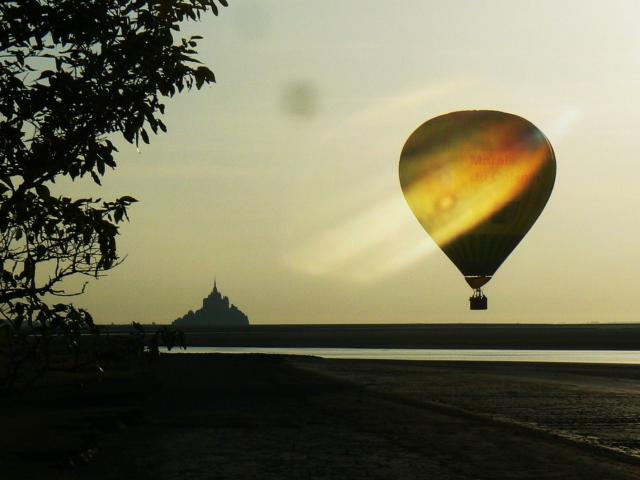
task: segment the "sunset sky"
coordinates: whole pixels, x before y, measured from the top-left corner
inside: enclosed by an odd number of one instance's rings
[[[634,1],[370,1],[230,0],[230,7],[185,27],[185,34],[203,34],[198,57],[215,71],[218,84],[169,99],[164,120],[170,130],[139,150],[119,139],[118,169],[108,174],[100,192],[89,182],[72,186],[74,192],[107,198],[127,194],[141,200],[131,208],[131,223],[122,228],[119,245],[126,262],[103,279],[93,282],[76,303],[89,309],[98,323],[166,323],[199,306],[217,278],[220,289],[255,323],[568,322],[626,322],[639,320],[640,299],[635,282],[640,263],[637,253],[640,228],[638,141],[640,86],[640,4]],[[422,229],[405,202],[398,180],[398,159],[406,138],[424,121],[449,111],[488,108],[517,114],[533,122],[550,139],[557,157],[557,180],[547,207],[526,237],[485,288],[490,310],[472,313],[468,308],[470,289],[459,272]]]

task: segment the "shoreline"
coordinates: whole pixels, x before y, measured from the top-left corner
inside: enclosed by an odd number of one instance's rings
[[[185,350],[178,348],[169,350],[165,347],[161,348],[162,354],[257,354],[295,356],[307,356],[327,359],[387,361],[470,362],[570,364],[589,365],[640,365],[640,351],[608,350],[542,350],[536,349],[522,350],[500,349],[407,349],[365,348],[269,347],[242,347],[190,346]]]

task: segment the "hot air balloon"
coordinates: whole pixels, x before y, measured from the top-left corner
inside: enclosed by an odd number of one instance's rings
[[[411,134],[403,147],[399,164],[400,183],[407,203],[422,226],[460,271],[474,291],[470,299],[471,310],[483,310],[487,308],[487,299],[481,288],[491,280],[496,271],[527,233],[543,210],[552,191],[555,179],[556,165],[553,149],[545,135],[530,122],[516,115],[495,111],[475,110],[454,112],[439,116],[424,123]]]

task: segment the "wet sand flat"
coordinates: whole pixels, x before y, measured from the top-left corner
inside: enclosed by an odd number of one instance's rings
[[[116,434],[104,445],[99,478],[119,478],[128,473],[140,478],[188,478],[359,479],[476,479],[567,478],[593,479],[640,478],[640,463],[628,456],[512,426],[511,424],[473,415],[474,410],[483,413],[492,405],[488,400],[477,409],[453,398],[466,391],[490,398],[488,382],[496,385],[495,397],[504,396],[512,387],[508,383],[524,377],[542,389],[537,397],[542,408],[549,391],[542,388],[549,382],[572,381],[587,371],[577,366],[577,372],[531,370],[532,365],[518,365],[482,373],[471,365],[394,362],[345,361],[265,356],[183,356],[164,358],[160,371],[165,388],[155,399],[148,415],[157,423],[136,428],[124,443]],[[609,383],[611,377],[602,372],[594,377]],[[119,456],[117,467],[107,460]],[[506,395],[502,402],[508,404],[514,395]],[[455,408],[437,408],[440,402]]]
[[[581,396],[598,398],[604,392],[633,391],[639,376],[637,369],[610,367],[592,373],[589,366],[563,366],[570,369],[541,370],[531,365],[474,365],[451,362],[397,362],[340,360],[264,355],[185,355],[164,355],[155,367],[156,380],[149,385],[143,402],[140,389],[130,389],[119,399],[111,384],[111,409],[142,408],[134,417],[139,421],[127,422],[121,412],[118,428],[104,431],[93,438],[91,459],[74,467],[58,462],[41,462],[32,478],[151,479],[476,479],[640,479],[640,463],[634,457],[582,442],[559,438],[534,428],[515,426],[516,421],[533,423],[525,414],[536,404],[546,410],[546,402],[562,403],[562,397],[576,384]],[[523,381],[539,394],[525,406],[521,393]],[[591,409],[575,412],[574,421]],[[19,466],[14,462],[13,473],[19,473]],[[28,451],[19,458],[28,461]],[[102,416],[114,415],[103,409]],[[565,385],[555,390],[549,385]],[[30,478],[23,475],[5,478]]]
[[[479,362],[412,362],[392,361],[328,360],[320,362],[303,362],[300,366],[362,385],[371,391],[389,393],[404,399],[449,410],[465,412],[496,421],[543,431],[567,439],[624,453],[640,459],[640,366],[627,365]]]

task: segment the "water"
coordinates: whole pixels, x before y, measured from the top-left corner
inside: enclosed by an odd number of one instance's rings
[[[403,360],[424,361],[470,361],[513,362],[548,362],[571,363],[624,364],[635,364],[640,365],[640,351],[574,350],[518,350],[496,349],[382,349],[360,348],[270,348],[248,347],[190,347],[186,350],[172,349],[170,353],[220,353],[243,354],[251,353],[318,356],[323,358],[344,359]]]

